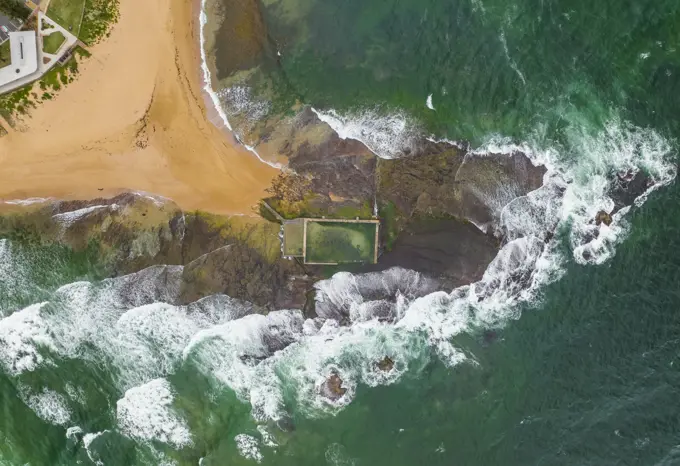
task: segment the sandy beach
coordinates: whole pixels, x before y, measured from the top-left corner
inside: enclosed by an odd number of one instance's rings
[[[261,162],[252,154],[232,141],[207,119],[200,75],[199,21],[195,2],[183,0],[120,0],[120,21],[115,25],[109,38],[90,49],[92,57],[81,64],[79,76],[53,100],[44,102],[5,137],[0,138],[0,200],[46,197],[80,199],[107,196],[130,190],[146,191],[170,198],[186,209],[200,209],[222,214],[253,214],[253,207],[265,192],[277,170]]]

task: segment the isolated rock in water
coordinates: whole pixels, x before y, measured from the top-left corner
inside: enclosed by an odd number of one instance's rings
[[[377,368],[384,372],[390,372],[394,367],[394,362],[390,357],[386,356],[384,358],[376,363]]]
[[[595,220],[597,226],[598,225],[604,224],[608,226],[612,223],[612,218],[610,214],[605,211],[602,210],[597,213]]]
[[[333,401],[336,401],[342,397],[348,390],[342,386],[343,382],[338,373],[334,371],[331,374],[321,387],[321,394],[325,397]]]
[[[637,197],[641,195],[654,184],[654,180],[644,173],[640,171],[634,172],[630,170],[623,173],[618,173],[615,179],[611,182],[610,195],[614,202],[615,206],[614,213],[624,207],[632,205]]]

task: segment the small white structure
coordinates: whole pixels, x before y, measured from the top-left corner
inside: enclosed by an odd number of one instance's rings
[[[30,75],[38,71],[38,58],[37,37],[35,31],[22,31],[20,32],[10,32],[9,37],[11,56],[11,64],[0,69],[0,87]]]

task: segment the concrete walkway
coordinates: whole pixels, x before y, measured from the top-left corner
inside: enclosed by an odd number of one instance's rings
[[[70,50],[78,41],[76,37],[64,28],[44,14],[42,11],[38,10],[38,71],[30,75],[0,87],[0,94],[6,93],[24,86],[34,81],[38,80],[56,64],[60,58]],[[65,38],[64,42],[60,47],[56,54],[43,53],[43,38],[57,31],[61,32]],[[42,29],[43,21],[53,27],[44,30]]]

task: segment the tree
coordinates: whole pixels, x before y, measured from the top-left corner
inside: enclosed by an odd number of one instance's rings
[[[17,19],[23,21],[30,15],[31,11],[25,4],[23,0],[0,0],[0,12],[14,19]]]

